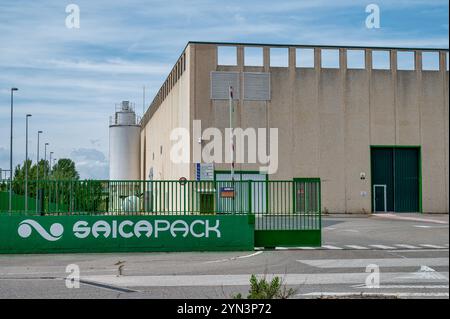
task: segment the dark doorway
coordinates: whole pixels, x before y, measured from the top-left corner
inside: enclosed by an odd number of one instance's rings
[[[371,147],[372,189],[372,211],[377,212],[387,211],[396,212],[419,212],[420,210],[420,148],[416,147]]]

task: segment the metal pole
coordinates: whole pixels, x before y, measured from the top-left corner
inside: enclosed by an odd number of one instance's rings
[[[28,118],[32,116],[31,114],[27,114],[26,117],[26,148],[25,167],[25,211],[28,212]]]
[[[13,92],[19,90],[16,88],[11,88],[11,107],[10,114],[11,112],[10,125],[10,177],[9,198],[9,210],[10,214],[12,210],[12,172],[13,172],[12,168],[13,164],[12,165],[13,157]]]
[[[38,213],[38,202],[39,184],[39,136],[42,132],[43,131],[38,131],[37,140],[37,164],[36,183],[36,213]]]
[[[49,144],[50,143],[45,143],[44,148],[45,149],[44,154],[45,152],[44,159],[44,180],[46,180],[47,176],[47,172],[45,168],[45,167],[47,164],[47,160],[46,156],[47,152],[46,154],[46,149]]]
[[[49,171],[51,174],[52,164],[52,154],[55,152],[51,151],[50,153],[49,166]]]
[[[231,163],[231,181],[234,181],[234,154],[233,135],[233,89],[231,85],[229,88],[229,112],[230,132],[230,143]]]

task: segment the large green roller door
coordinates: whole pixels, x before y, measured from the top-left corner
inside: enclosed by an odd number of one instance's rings
[[[395,182],[395,212],[419,212],[419,163],[418,154],[419,152],[417,148],[396,148],[394,151],[394,170],[395,174],[394,178]]]
[[[371,152],[372,178],[372,207],[373,211],[417,212],[421,209],[419,201],[420,197],[419,186],[420,180],[420,149],[416,147],[372,147]]]

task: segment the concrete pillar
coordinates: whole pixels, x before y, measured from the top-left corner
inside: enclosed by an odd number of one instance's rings
[[[397,50],[390,50],[390,68],[392,72],[396,74],[397,70]]]
[[[314,48],[314,69],[315,67],[316,71],[320,71],[321,67],[321,49],[319,48]]]
[[[263,66],[264,72],[268,72],[270,68],[270,48],[268,47],[263,47]]]
[[[237,67],[239,68],[243,68],[244,66],[244,47],[242,45],[238,45],[240,46],[237,46]]]
[[[365,49],[365,68],[367,71],[371,71],[373,66],[372,57],[372,50],[370,49]]]
[[[287,50],[289,50],[288,55],[289,56],[288,61],[288,66],[290,70],[294,70],[295,72],[296,66],[296,49],[295,47],[291,47]]]
[[[347,49],[345,48],[340,48],[339,51],[339,67],[341,71],[344,70],[344,72],[347,68]]]
[[[417,72],[421,72],[422,70],[422,51],[416,50],[415,52],[414,50],[415,64],[415,71]]]
[[[447,63],[446,58],[447,60],[446,52],[444,51],[440,51],[439,54],[439,69],[440,71],[445,73],[447,68],[446,63]]]

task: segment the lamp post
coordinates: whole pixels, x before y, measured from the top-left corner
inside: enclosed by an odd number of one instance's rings
[[[36,179],[36,213],[38,213],[38,205],[39,187],[39,143],[40,145],[39,140],[40,134],[44,132],[40,130],[39,129],[37,136],[37,165],[36,170],[37,168]]]
[[[52,154],[54,154],[53,150],[52,152],[51,150],[49,157],[50,155],[49,164],[49,170],[51,174],[52,166]]]
[[[27,114],[26,117],[26,147],[25,166],[25,211],[28,212],[28,118],[32,116],[31,114]]]
[[[13,172],[12,168],[13,164],[12,165],[13,157],[13,93],[14,91],[18,91],[18,88],[13,87],[12,89],[11,87],[11,108],[10,113],[11,111],[10,126],[10,177],[9,198],[9,212],[13,211],[12,210],[12,172]]]
[[[47,172],[45,168],[46,168],[45,165],[47,165],[47,156],[46,158],[47,151],[47,147],[49,144],[50,143],[45,143],[44,148],[44,155],[45,153],[44,158],[44,180],[46,180],[47,176]]]

